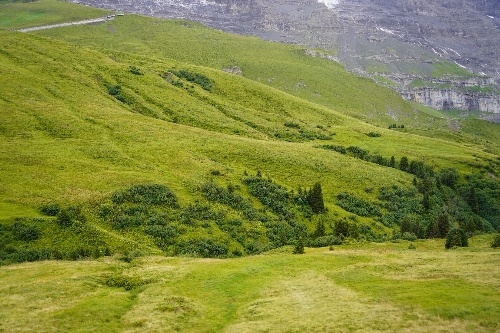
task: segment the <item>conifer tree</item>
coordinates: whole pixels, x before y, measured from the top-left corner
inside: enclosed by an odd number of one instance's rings
[[[396,166],[395,157],[393,156],[392,155],[389,163],[389,167],[395,168]]]
[[[313,213],[317,214],[321,213],[325,210],[322,192],[321,186],[319,182],[317,182],[309,192],[308,195],[308,201]]]
[[[439,238],[445,238],[448,233],[450,228],[449,219],[448,215],[445,213],[441,213],[438,218],[438,222],[437,229],[438,227]]]
[[[407,171],[409,166],[408,158],[405,156],[403,156],[400,161],[400,162],[399,166],[400,170],[405,171]]]
[[[325,225],[323,220],[324,219],[320,217],[317,222],[316,227],[316,228],[313,235],[315,238],[325,236],[326,232],[325,229]]]
[[[303,240],[302,236],[298,236],[300,237],[298,238],[293,251],[293,254],[303,254],[305,253]]]
[[[429,238],[438,238],[439,236],[439,232],[437,224],[435,220],[433,219],[432,218],[426,230],[426,237]]]

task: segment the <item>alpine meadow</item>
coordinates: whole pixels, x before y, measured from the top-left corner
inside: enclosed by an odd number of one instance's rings
[[[403,100],[397,92],[345,71],[343,65],[319,55],[326,51],[225,33],[191,21],[162,19],[108,11],[57,0],[0,1],[0,332],[499,332],[500,323],[500,124],[437,110]],[[18,30],[58,24],[64,25],[26,32]],[[65,24],[89,19],[100,19],[87,24]]]

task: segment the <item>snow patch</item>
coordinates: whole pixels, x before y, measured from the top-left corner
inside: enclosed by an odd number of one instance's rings
[[[339,0],[318,0],[319,3],[324,3],[327,7],[331,9],[335,7],[339,2]]]
[[[487,15],[489,18],[494,19],[494,17],[493,16]]]
[[[455,61],[455,64],[464,69],[466,69],[466,67],[462,65],[461,65]]]

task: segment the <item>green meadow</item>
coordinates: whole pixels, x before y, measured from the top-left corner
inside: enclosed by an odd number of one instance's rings
[[[191,22],[126,15],[98,25],[64,27],[23,34],[12,29],[102,16],[107,12],[61,1],[43,0],[25,3],[0,1],[0,235],[0,332],[52,331],[257,332],[387,332],[494,332],[499,330],[498,249],[489,247],[500,227],[500,133],[498,125],[471,118],[460,119],[402,100],[394,91],[348,73],[334,61],[309,56],[303,47],[266,42],[252,37],[231,35]],[[298,251],[303,242],[305,255],[291,254]],[[227,73],[238,67],[242,75]]]
[[[1,321],[0,330],[21,332],[97,331],[120,332],[341,332],[496,332],[500,325],[498,313],[500,309],[498,269],[500,253],[483,246],[491,237],[472,238],[469,249],[445,251],[439,241],[415,242],[416,250],[408,250],[408,242],[399,243],[342,245],[332,249],[308,249],[304,255],[292,255],[290,247],[268,254],[236,259],[167,258],[156,256],[137,258],[128,264],[109,258],[93,261],[60,262],[52,261],[13,265],[0,268]]]

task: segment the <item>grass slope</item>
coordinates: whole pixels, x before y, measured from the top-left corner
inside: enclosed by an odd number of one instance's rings
[[[44,25],[48,25],[76,21],[90,18],[94,18],[106,15],[110,11],[88,7],[75,5],[64,1],[48,0],[14,2],[7,0],[2,0],[0,3],[0,20],[2,28],[11,29],[18,29]]]
[[[371,245],[367,244],[337,246],[334,251],[307,249],[305,256],[291,255],[288,247],[267,255],[224,260],[152,257],[137,258],[128,264],[109,258],[97,261],[63,262],[43,262],[0,267],[1,288],[0,329],[7,331],[78,331],[137,332],[146,330],[152,332],[305,332],[374,332],[387,331],[410,332],[497,332],[500,326],[498,314],[500,310],[498,268],[500,252],[485,247],[491,236],[471,239],[471,249],[444,251],[441,241],[416,242],[416,250],[407,250],[408,242]]]

